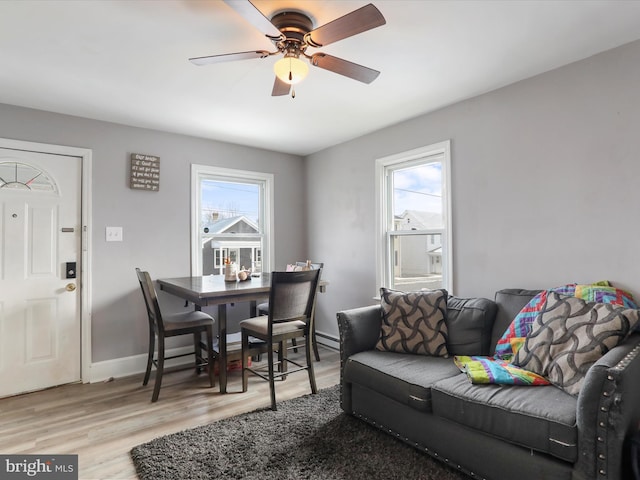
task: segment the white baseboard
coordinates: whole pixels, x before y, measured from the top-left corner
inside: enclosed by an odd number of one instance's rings
[[[142,374],[146,371],[147,357],[147,353],[133,356],[93,363],[91,364],[89,375],[83,375],[83,383],[94,383],[137,374]],[[165,361],[165,368],[183,365],[193,362],[193,357],[189,357],[185,356],[180,358]],[[189,353],[193,351],[193,347],[188,346],[170,349],[166,351],[166,356],[171,356]]]
[[[93,363],[91,364],[89,375],[83,375],[83,383],[95,383],[137,374],[142,374],[146,371],[147,353],[143,354]],[[322,345],[335,350],[339,350],[339,340],[331,335],[317,331],[316,336],[318,343]],[[175,359],[169,360],[165,362],[165,368],[186,365],[193,362],[193,357],[182,357]],[[166,351],[166,356],[171,356],[189,353],[194,349],[190,346],[185,346],[171,349]]]

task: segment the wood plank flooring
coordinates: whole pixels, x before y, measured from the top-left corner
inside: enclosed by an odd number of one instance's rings
[[[129,455],[132,447],[162,436],[270,405],[268,383],[251,375],[248,391],[241,394],[241,372],[229,372],[228,394],[220,395],[218,386],[209,388],[206,374],[198,376],[190,369],[164,375],[158,402],[151,404],[154,375],[146,387],[142,386],[142,374],[103,383],[67,385],[29,394],[0,399],[0,454],[79,454],[79,479],[87,480],[138,479]],[[337,384],[339,380],[339,352],[320,346],[321,361],[313,363],[319,390]],[[276,383],[276,398],[280,401],[310,393],[307,375],[302,371]]]

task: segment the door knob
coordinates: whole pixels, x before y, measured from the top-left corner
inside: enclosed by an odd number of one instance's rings
[[[65,288],[66,290],[70,292],[75,291],[76,287],[77,286],[73,283],[68,283]]]

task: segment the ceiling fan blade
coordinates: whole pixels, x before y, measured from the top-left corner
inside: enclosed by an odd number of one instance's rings
[[[226,4],[232,8],[245,19],[265,35],[271,39],[279,39],[283,34],[272,24],[270,20],[266,17],[248,0],[224,0]]]
[[[315,53],[311,59],[311,64],[318,67],[368,84],[374,81],[380,73],[379,71],[323,53]]]
[[[288,95],[290,91],[291,85],[281,80],[276,76],[272,92],[272,96],[279,96]]]
[[[320,47],[386,24],[386,20],[379,10],[372,4],[368,4],[361,8],[351,12],[309,32],[305,37],[306,42],[314,47]]]
[[[240,60],[259,58],[266,58],[271,54],[267,51],[263,50],[258,50],[256,51],[251,51],[217,55],[190,58],[189,60],[196,65],[205,65]]]

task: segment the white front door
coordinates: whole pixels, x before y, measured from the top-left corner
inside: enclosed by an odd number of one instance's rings
[[[0,148],[0,397],[26,392],[77,381],[81,379],[80,285],[81,235],[81,195],[82,161],[77,157]],[[67,262],[77,262],[75,272],[67,273]],[[76,272],[78,278],[66,278]]]

